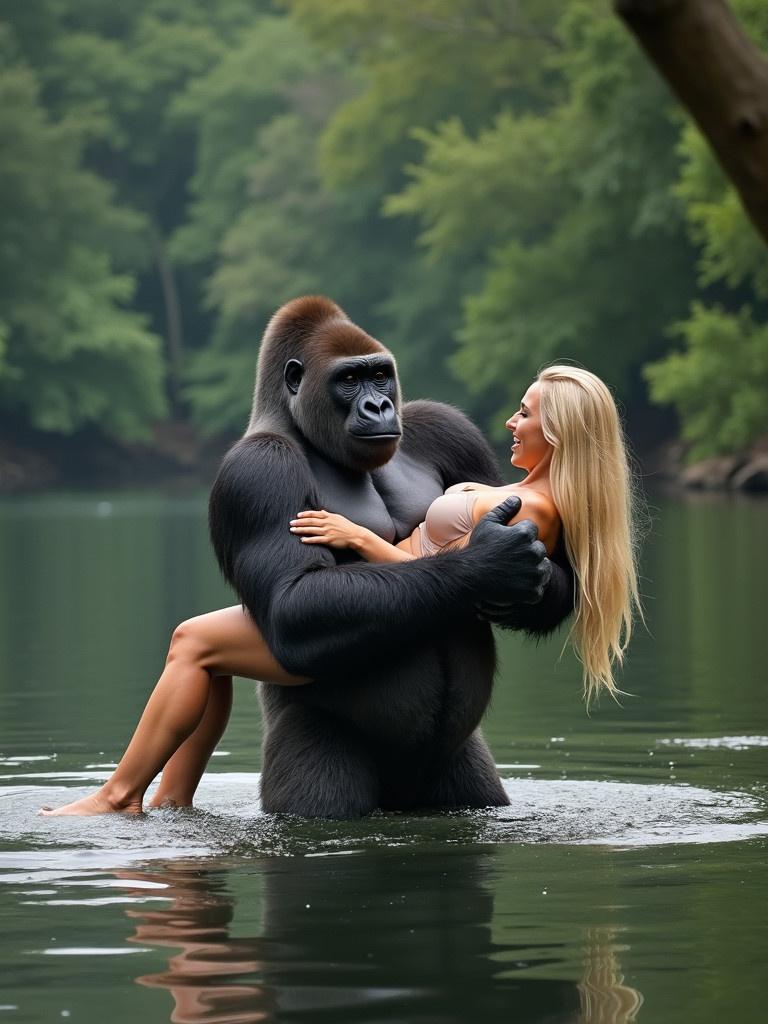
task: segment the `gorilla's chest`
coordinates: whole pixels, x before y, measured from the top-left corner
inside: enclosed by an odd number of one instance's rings
[[[431,502],[442,493],[442,486],[435,469],[399,452],[386,466],[370,474],[350,473],[316,456],[310,456],[310,463],[318,485],[323,506],[329,511],[341,514],[391,543],[403,539],[422,521]]]

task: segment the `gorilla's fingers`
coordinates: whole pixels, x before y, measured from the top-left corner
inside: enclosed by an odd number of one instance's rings
[[[538,539],[538,528],[534,522],[529,519],[525,519],[518,522],[511,528],[515,530],[518,537],[522,542],[526,542],[530,547],[531,553],[539,557],[538,549],[534,546],[541,543]]]
[[[486,521],[499,523],[505,525],[513,518],[517,515],[520,510],[522,503],[521,499],[516,495],[511,495],[489,512],[483,517]]]
[[[552,563],[546,555],[546,550],[543,544],[541,544],[543,561],[541,566],[542,572],[542,580],[541,584],[542,592],[546,589],[552,577],[553,569]]]

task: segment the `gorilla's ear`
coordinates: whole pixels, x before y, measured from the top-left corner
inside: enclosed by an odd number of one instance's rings
[[[286,362],[284,369],[284,379],[287,386],[292,394],[297,394],[304,372],[304,367],[301,361],[295,359],[291,359]]]

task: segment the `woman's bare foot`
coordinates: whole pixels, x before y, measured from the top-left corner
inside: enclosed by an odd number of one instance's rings
[[[58,808],[42,807],[38,814],[45,816],[87,816],[116,813],[138,814],[142,812],[142,805],[141,800],[134,797],[128,797],[120,799],[103,789],[95,793]]]
[[[157,810],[166,811],[176,811],[181,807],[191,807],[191,804],[179,804],[171,797],[164,797],[161,801],[156,797],[150,801],[150,807],[153,807]]]

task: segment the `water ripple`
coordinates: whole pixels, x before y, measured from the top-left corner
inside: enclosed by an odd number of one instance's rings
[[[92,789],[98,773],[75,773],[79,786],[61,786],[59,773],[38,773],[34,785],[10,785],[1,790],[4,811],[0,840],[9,852],[0,852],[0,881],[43,884],[69,876],[149,861],[157,858],[323,856],[358,853],[377,846],[428,846],[452,844],[598,844],[619,847],[728,842],[768,835],[768,814],[764,800],[739,791],[725,792],[677,784],[646,785],[616,782],[508,778],[504,783],[511,801],[508,807],[468,813],[410,815],[378,814],[356,821],[318,821],[263,814],[257,798],[258,775],[250,773],[213,773],[206,776],[199,791],[199,808],[184,810],[155,810],[139,816],[41,818],[36,812],[41,804],[71,800]]]

